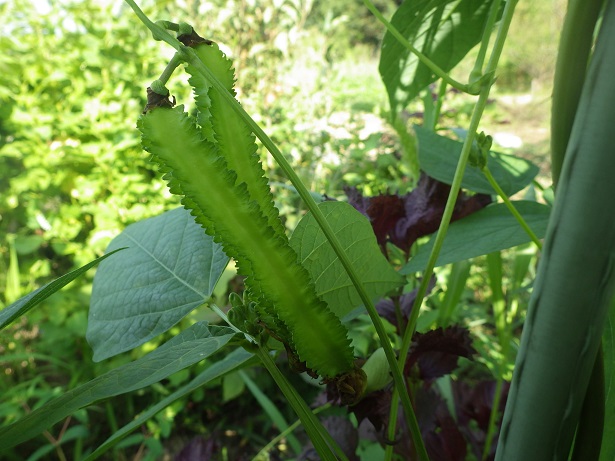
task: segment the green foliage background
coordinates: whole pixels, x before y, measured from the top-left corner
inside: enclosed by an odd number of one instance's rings
[[[154,41],[120,0],[54,2],[50,9],[45,2],[10,0],[0,3],[0,187],[0,309],[52,279],[101,255],[111,239],[129,224],[177,206],[143,152],[134,126],[145,103],[145,89],[159,74],[172,52],[167,47]],[[201,34],[218,42],[235,61],[240,101],[291,159],[304,182],[315,192],[339,196],[342,185],[359,185],[368,193],[383,189],[404,190],[410,186],[398,162],[399,141],[385,121],[387,109],[386,95],[377,73],[377,51],[383,29],[358,1],[290,0],[198,1],[145,0],[139,3],[152,18],[191,22]],[[0,417],[11,421],[53,396],[131,358],[123,356],[93,365],[90,349],[84,339],[93,272],[78,280],[0,335],[0,392],[4,397]],[[549,49],[538,48],[539,60],[531,43],[524,40],[504,62],[516,62],[509,75],[512,87],[548,74]],[[295,192],[284,187],[274,164],[264,156],[266,168],[276,187],[276,199],[289,228],[294,228],[299,204]],[[101,404],[96,418],[128,420],[139,408],[158,398],[142,394],[116,401],[117,415]],[[148,428],[155,437],[168,436],[177,409],[172,408]],[[520,5],[523,21],[555,14],[564,0],[545,2],[538,15]],[[185,83],[174,80],[169,87],[181,102],[191,101]],[[395,9],[396,1],[384,0],[375,3],[388,17]],[[186,373],[167,384],[172,388],[190,378]],[[83,410],[75,417],[85,424],[92,415]],[[167,390],[156,386],[147,392],[163,395]],[[106,434],[88,434],[99,441]],[[147,347],[130,354],[143,355]],[[551,27],[536,28],[552,33]]]

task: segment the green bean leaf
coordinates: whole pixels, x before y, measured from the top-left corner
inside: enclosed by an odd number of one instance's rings
[[[178,322],[191,311],[208,300],[228,262],[228,258],[213,238],[207,235],[185,208],[178,208],[129,226],[110,243],[108,252],[120,247],[128,247],[124,252],[100,265],[94,279],[86,337],[94,351],[94,360],[99,361],[136,347],[166,331]]]
[[[328,201],[318,205],[350,258],[370,297],[375,300],[403,284],[403,280],[387,261],[380,250],[370,223],[363,215],[347,203]],[[298,254],[301,264],[307,269],[315,284],[317,293],[337,316],[342,318],[356,307],[362,304],[358,294],[337,256],[312,215],[308,212],[298,224],[290,240],[290,244]]]
[[[462,148],[462,143],[417,126],[413,127],[417,136],[419,147],[419,162],[422,170],[432,177],[444,183],[451,184],[453,179]],[[489,151],[486,164],[496,181],[505,193],[510,196],[520,191],[531,183],[539,171],[538,167],[531,162],[516,156]],[[479,168],[468,165],[465,171],[462,183],[463,188],[476,192],[494,195],[496,194],[483,173]]]
[[[468,259],[509,248],[529,242],[530,238],[503,203],[499,203],[487,207],[450,225],[439,256],[435,266],[439,266]],[[538,238],[544,238],[551,208],[536,202],[524,201],[512,202]],[[406,266],[401,269],[401,274],[408,274],[423,270],[427,264],[435,238],[434,234],[430,241],[420,247],[417,253]]]

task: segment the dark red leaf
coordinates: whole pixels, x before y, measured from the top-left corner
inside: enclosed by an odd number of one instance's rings
[[[451,415],[445,402],[432,387],[421,386],[416,394],[416,412],[423,439],[431,461],[465,461],[467,453],[467,444],[455,421]]]
[[[405,210],[405,217],[399,220],[390,234],[391,242],[407,253],[417,239],[435,232],[439,227],[450,191],[450,186],[434,179],[423,173],[420,178],[417,187],[411,192],[403,197]],[[461,191],[457,198],[451,222],[459,219],[481,209],[491,202],[491,196],[483,194],[479,194],[472,196],[467,196]]]
[[[469,332],[466,328],[454,325],[444,329],[440,328],[428,332],[424,334],[416,333],[406,363],[405,372],[409,376],[413,366],[417,365],[419,378],[425,381],[430,381],[450,373],[457,368],[457,362],[459,357],[471,358],[476,351],[473,347]]]
[[[212,438],[194,437],[196,438],[191,439],[175,457],[175,461],[192,461],[196,460],[203,461],[211,460],[213,455],[219,451],[218,443]]]
[[[496,380],[486,380],[472,384],[461,381],[453,381],[452,386],[458,424],[466,439],[469,443],[475,455],[480,458],[483,450],[496,388]],[[501,392],[499,408],[498,427],[501,423],[501,419],[507,399],[510,383],[504,382]],[[496,431],[487,460],[494,460],[499,431]]]
[[[439,226],[450,190],[450,186],[434,179],[422,173],[416,188],[409,193],[402,196],[387,193],[372,197],[365,197],[355,188],[345,188],[349,203],[363,214],[369,218],[378,242],[384,250],[387,241],[391,242],[407,253],[418,238],[435,232]],[[459,219],[488,205],[491,201],[490,195],[480,194],[470,196],[460,193],[457,198],[456,204],[451,221]]]
[[[397,298],[389,299],[383,299],[376,304],[376,309],[379,315],[397,328],[397,333],[400,334],[407,324],[418,290],[418,288]],[[435,286],[436,280],[435,276],[432,276],[428,285],[426,296],[429,295]],[[402,324],[400,328],[395,310],[395,302],[398,302],[400,311]]]

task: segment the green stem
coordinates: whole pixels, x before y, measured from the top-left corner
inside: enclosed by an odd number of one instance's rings
[[[596,25],[605,2],[601,0],[590,1],[582,0],[569,0],[567,11],[561,33],[555,70],[552,95],[551,122],[551,170],[554,187],[558,183],[569,139],[580,98],[587,71],[587,67],[592,49]]]
[[[483,35],[481,43],[474,67],[470,75],[470,83],[478,80],[482,75],[482,70],[491,35],[495,24],[502,0],[495,0],[491,7],[491,8],[487,22],[483,31]]]
[[[440,83],[439,89],[434,107],[434,115],[431,127],[430,128],[435,131],[440,115],[443,103],[447,88],[447,82],[443,80]]]
[[[301,425],[302,423],[300,419],[298,419],[264,446],[252,459],[252,461],[257,461],[265,458],[265,457],[273,448],[276,444],[285,438]],[[332,405],[329,402],[311,411],[315,415],[332,407]]]
[[[349,461],[337,444],[331,437],[295,389],[281,372],[274,362],[267,349],[259,347],[256,354],[270,374],[284,395],[286,399],[299,417],[308,435],[320,457],[324,460],[335,461],[339,459],[345,461]]]
[[[539,238],[535,234],[524,219],[498,184],[488,168],[485,166],[482,171],[490,184],[506,205],[509,210],[537,247],[542,251],[542,244]]]
[[[506,318],[505,307],[505,299],[502,287],[503,274],[502,271],[502,258],[500,252],[487,254],[487,264],[490,284],[492,295],[492,306],[495,320],[496,330],[500,345],[501,354],[501,358],[498,364],[499,371],[496,378],[496,385],[489,419],[488,428],[483,449],[482,460],[486,460],[490,452],[493,439],[496,429],[496,420],[499,413],[499,409],[501,397],[501,391],[503,384],[504,370],[508,355],[510,338],[510,328]]]
[[[465,139],[452,183],[444,212],[427,265],[425,269],[402,341],[399,357],[399,368],[405,364],[421,306],[428,289],[428,284],[432,274],[449,226],[459,192],[461,188],[461,184],[472,146],[482,115],[487,104],[492,83],[491,79],[482,81],[481,89],[471,119],[466,139]],[[485,76],[494,74],[501,55],[516,4],[519,0],[510,0],[506,4],[490,58],[485,71]],[[393,394],[389,423],[396,420],[397,414],[398,402],[396,393]],[[391,432],[391,424],[388,428]]]
[[[154,37],[164,41],[176,49],[182,57],[186,61],[202,74],[223,97],[232,109],[236,111],[256,136],[263,144],[274,158],[291,182],[315,219],[338,257],[360,297],[373,323],[390,366],[395,385],[401,393],[401,401],[406,421],[421,461],[428,461],[428,455],[421,437],[420,431],[416,417],[414,413],[401,371],[397,364],[397,357],[389,341],[385,327],[371,299],[365,289],[348,256],[312,196],[281,152],[268,136],[226,89],[210,70],[205,66],[192,49],[183,45],[163,29],[152,22],[139,8],[133,0],[125,0],[135,12],[145,25],[151,30]]]
[[[158,80],[165,84],[166,84],[175,70],[183,61],[179,53],[175,53],[174,55],[165,68],[163,72],[160,76]]]
[[[412,53],[437,76],[453,87],[465,93],[472,94],[477,94],[470,85],[459,82],[451,77],[435,63],[417,49],[381,14],[370,0],[363,0],[364,4],[369,10],[387,29],[398,41],[401,44]]]

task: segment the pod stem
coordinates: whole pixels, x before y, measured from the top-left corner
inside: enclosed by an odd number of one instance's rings
[[[390,366],[395,385],[401,398],[402,406],[407,423],[420,460],[425,461],[429,460],[401,370],[398,366],[396,355],[389,340],[385,327],[371,299],[365,289],[349,258],[325,217],[318,207],[314,199],[279,149],[262,129],[249,115],[208,68],[203,63],[192,49],[183,45],[161,27],[151,21],[136,4],[133,0],[125,0],[139,18],[152,32],[155,39],[163,40],[177,50],[181,58],[193,66],[200,73],[211,82],[212,86],[220,93],[230,107],[238,113],[242,119],[268,150],[294,186],[307,207],[313,215],[343,266],[356,289],[373,323]]]
[[[299,417],[305,429],[321,459],[328,461],[348,461],[348,459],[339,446],[325,429],[312,411],[298,393],[296,389],[292,386],[276,365],[267,349],[259,345],[256,354],[270,374],[284,395],[287,400]]]

